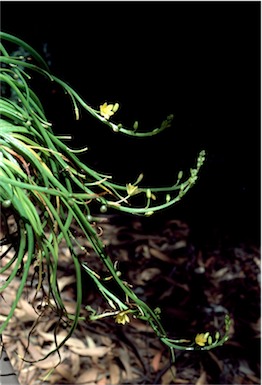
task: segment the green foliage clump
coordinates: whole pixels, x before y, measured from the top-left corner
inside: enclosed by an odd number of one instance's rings
[[[135,294],[130,285],[121,279],[121,274],[111,260],[93,224],[97,220],[92,216],[91,203],[96,202],[103,214],[108,208],[132,214],[149,216],[156,212],[167,208],[178,202],[195,183],[205,158],[205,152],[201,151],[197,159],[196,166],[191,169],[187,177],[180,171],[173,186],[164,187],[143,187],[141,183],[143,176],[139,176],[135,182],[124,185],[113,183],[112,178],[97,172],[81,161],[77,154],[80,150],[73,150],[65,144],[66,137],[60,137],[54,134],[51,123],[47,119],[41,101],[30,85],[31,76],[36,73],[45,78],[45,82],[54,82],[60,86],[72,102],[76,119],[78,119],[80,109],[84,110],[116,133],[139,137],[145,137],[155,135],[170,126],[173,116],[168,116],[159,127],[149,132],[139,131],[137,121],[132,129],[128,129],[122,123],[116,124],[111,119],[119,107],[118,103],[112,104],[105,103],[97,110],[88,105],[72,87],[52,74],[41,56],[28,44],[16,37],[2,32],[0,39],[21,48],[10,55],[1,43],[1,68],[0,79],[3,93],[0,102],[0,187],[1,221],[6,232],[0,243],[11,246],[0,256],[4,262],[0,270],[1,275],[11,268],[11,272],[7,280],[1,283],[0,293],[4,292],[17,274],[21,276],[21,283],[10,312],[0,327],[1,334],[13,315],[26,283],[30,267],[36,263],[38,267],[38,291],[43,290],[43,279],[48,281],[48,299],[52,300],[57,311],[63,318],[67,319],[70,326],[66,336],[49,355],[58,350],[72,334],[79,322],[82,305],[82,271],[86,272],[92,279],[111,310],[99,315],[89,307],[89,321],[111,316],[120,324],[128,323],[130,317],[135,317],[149,323],[156,334],[170,349],[174,360],[174,349],[191,350],[198,349],[207,350],[223,344],[227,340],[230,320],[226,318],[226,331],[222,339],[218,332],[213,339],[208,333],[197,334],[194,341],[169,339],[160,321],[159,309],[153,310]],[[63,240],[74,262],[77,290],[76,307],[73,314],[67,314],[58,285],[57,273],[59,266],[59,248]],[[74,221],[91,245],[119,289],[119,295],[112,293],[106,285],[106,280],[102,279],[97,272],[91,269],[88,260],[80,261],[74,247],[78,242],[71,229]],[[11,213],[16,220],[16,239],[8,230],[7,218]],[[8,258],[8,251],[13,247],[15,251],[13,258]],[[43,278],[43,270],[48,274]]]

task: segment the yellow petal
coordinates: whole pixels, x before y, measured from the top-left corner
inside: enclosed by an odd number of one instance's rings
[[[108,106],[106,101],[103,105],[100,105],[100,114],[106,118],[107,119],[114,114],[114,111],[112,111],[113,107],[113,104],[109,104]]]
[[[207,340],[209,333],[199,333],[201,334],[197,334],[195,338],[196,345],[197,343],[200,346],[205,346],[205,344],[207,341]]]
[[[130,322],[129,317],[127,316],[128,315],[122,312],[120,312],[115,318],[115,322],[121,324],[125,325],[123,324]]]
[[[128,195],[132,196],[133,195],[137,193],[138,187],[133,185],[130,183],[129,182],[126,186]]]

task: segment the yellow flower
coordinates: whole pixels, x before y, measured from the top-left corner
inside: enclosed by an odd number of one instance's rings
[[[116,315],[115,320],[116,324],[117,323],[125,325],[123,324],[128,323],[130,322],[130,320],[128,316],[125,311],[121,311],[123,312],[120,312]]]
[[[201,333],[196,335],[195,340],[196,344],[198,344],[200,346],[205,346],[206,343],[209,335],[209,332],[205,333]]]
[[[135,194],[139,193],[138,187],[133,185],[130,183],[129,182],[126,186],[127,192],[129,196],[135,195]]]
[[[104,119],[109,119],[114,113],[113,109],[114,105],[113,104],[109,104],[109,106],[106,102],[102,105],[100,105],[100,114],[106,118]]]

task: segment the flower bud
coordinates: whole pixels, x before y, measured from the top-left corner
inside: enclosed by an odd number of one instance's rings
[[[119,132],[120,128],[118,124],[118,126],[114,125],[113,128],[114,133],[115,132]]]
[[[115,103],[113,106],[112,111],[115,113],[119,108],[119,103]]]
[[[88,214],[87,217],[88,222],[92,222],[93,220],[93,219],[92,215]]]
[[[133,125],[133,129],[136,130],[138,129],[138,121],[135,121]]]
[[[102,213],[106,213],[107,211],[107,206],[106,205],[102,205],[100,208],[100,212]]]
[[[145,213],[146,216],[150,216],[154,214],[154,211],[149,211]]]
[[[146,196],[149,200],[151,198],[152,194],[150,189],[147,189],[146,192]]]
[[[7,208],[11,206],[11,200],[6,200],[2,202],[2,206],[5,208]]]
[[[182,179],[183,173],[183,171],[179,171],[178,176],[178,180]]]

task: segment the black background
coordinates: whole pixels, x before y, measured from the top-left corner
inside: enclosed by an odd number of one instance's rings
[[[131,126],[136,119],[142,129],[156,128],[168,114],[174,113],[173,126],[158,136],[148,139],[134,139],[110,132],[107,127],[98,123],[84,113],[79,123],[73,120],[70,105],[58,91],[52,93],[41,85],[42,101],[57,133],[73,133],[75,146],[86,145],[90,148],[84,160],[100,171],[114,175],[116,181],[133,182],[141,171],[145,174],[144,182],[153,185],[173,184],[180,169],[186,170],[193,165],[199,151],[205,149],[207,153],[207,160],[197,184],[177,206],[155,217],[157,221],[161,218],[182,218],[192,226],[193,235],[200,244],[217,235],[239,241],[253,240],[259,243],[260,235],[260,2],[163,2],[12,2],[1,2],[1,29],[24,40],[44,55],[43,48],[47,47],[52,72],[70,84],[88,103],[97,108],[103,102],[119,102],[121,107],[114,120]]]

